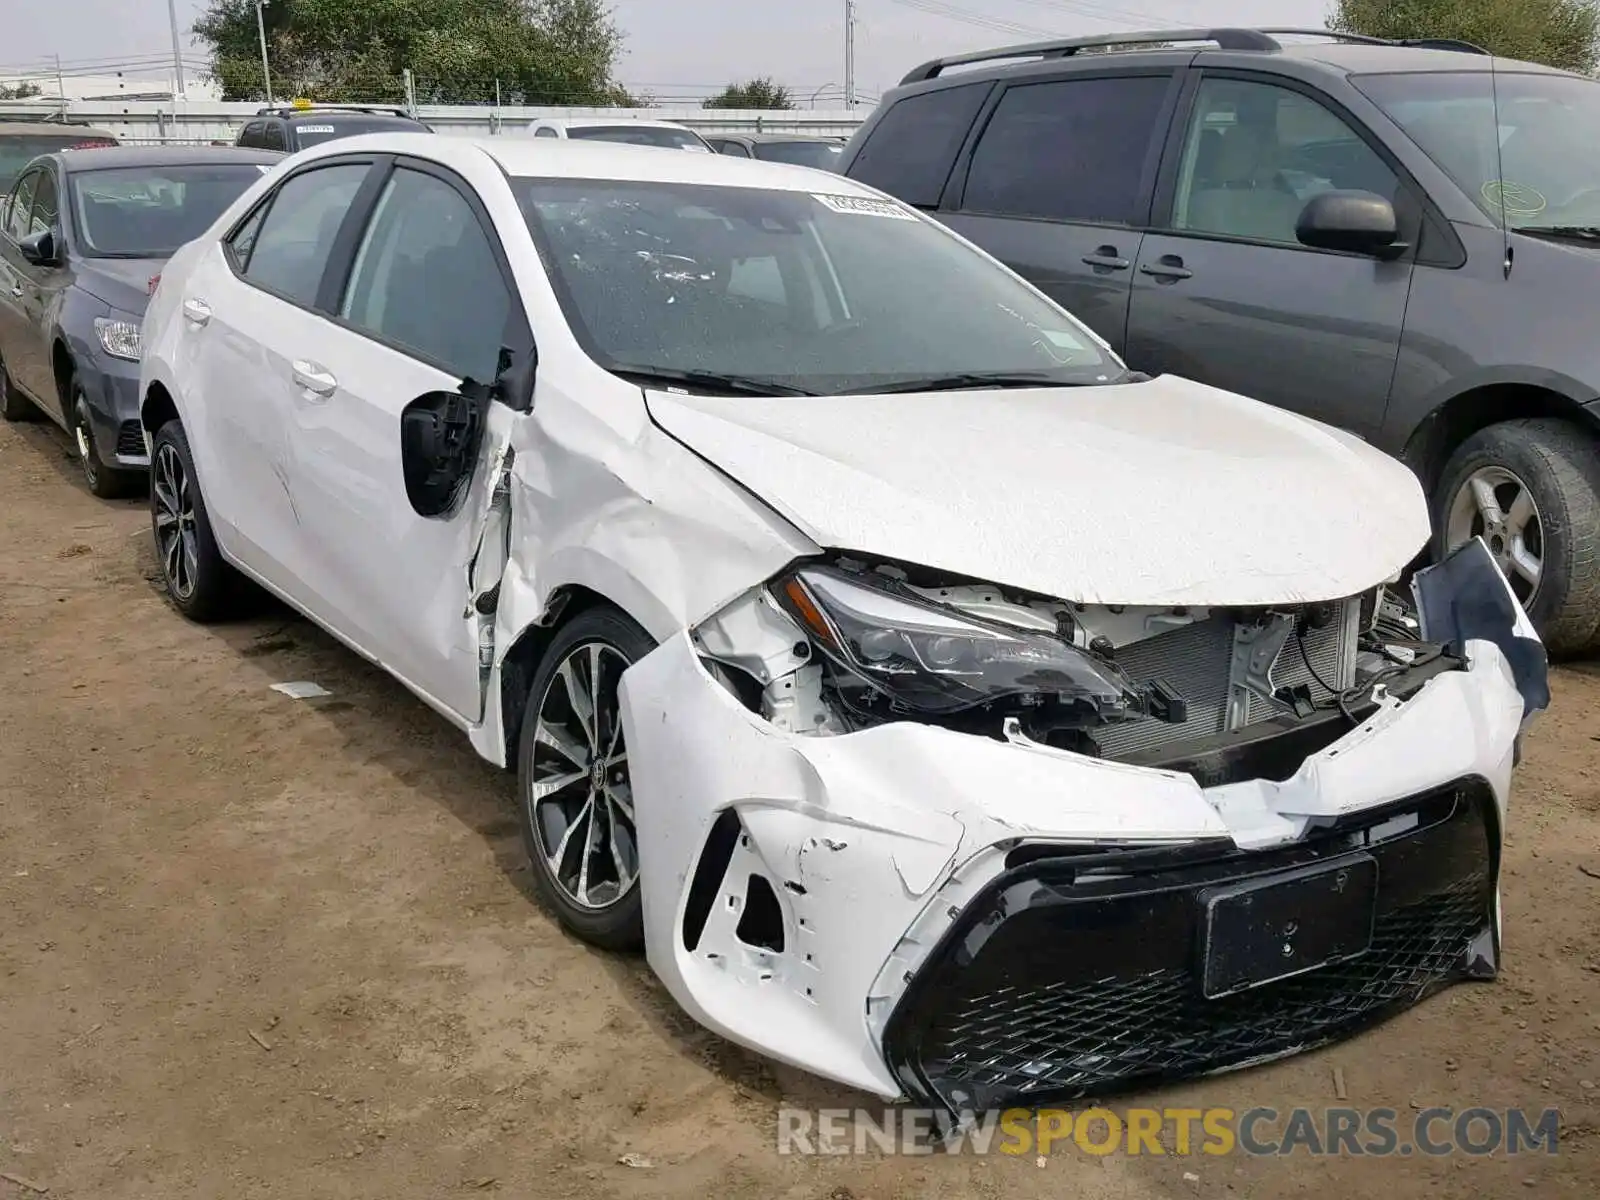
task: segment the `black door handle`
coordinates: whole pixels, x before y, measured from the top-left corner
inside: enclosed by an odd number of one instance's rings
[[[1098,269],[1117,270],[1127,270],[1131,264],[1128,260],[1120,256],[1116,248],[1110,245],[1101,245],[1092,254],[1084,255],[1081,261],[1085,264]]]
[[[1160,279],[1172,281],[1191,278],[1193,272],[1185,268],[1181,256],[1168,254],[1161,256],[1155,264],[1145,264],[1140,267],[1141,273]]]

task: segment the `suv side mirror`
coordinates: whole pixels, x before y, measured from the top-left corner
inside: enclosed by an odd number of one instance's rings
[[[1314,248],[1368,255],[1384,259],[1398,258],[1410,247],[1399,238],[1397,216],[1391,202],[1371,192],[1355,190],[1333,190],[1314,197],[1306,204],[1297,220],[1296,235],[1301,244]]]
[[[408,499],[419,516],[432,517],[448,515],[458,502],[473,474],[483,434],[489,388],[468,382],[457,392],[430,392],[419,397],[403,408],[400,425],[402,471]]]
[[[18,242],[18,250],[25,261],[31,264],[43,266],[55,266],[59,261],[55,235],[52,230],[45,230],[27,236]]]

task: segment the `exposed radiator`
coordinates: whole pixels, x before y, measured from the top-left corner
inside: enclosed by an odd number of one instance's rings
[[[1225,731],[1236,621],[1226,615],[1174,629],[1118,650],[1116,660],[1136,683],[1161,678],[1187,700],[1189,719],[1181,725],[1145,719],[1100,727],[1093,734],[1106,757],[1119,758],[1175,743],[1216,734]],[[1307,628],[1304,637],[1306,656],[1323,681],[1335,688],[1349,688],[1353,679],[1357,606],[1352,602],[1338,609],[1334,620],[1322,628]],[[1291,635],[1276,657],[1271,672],[1272,683],[1280,687],[1306,685],[1319,703],[1328,697],[1304,661],[1296,638]],[[1251,695],[1246,725],[1268,720],[1286,710],[1258,696]]]

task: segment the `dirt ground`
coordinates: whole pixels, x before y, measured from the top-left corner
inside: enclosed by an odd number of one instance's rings
[[[397,685],[286,611],[212,631],[185,624],[160,596],[143,505],[97,502],[81,488],[63,436],[47,425],[0,427],[0,1200],[48,1187],[50,1197],[151,1198],[546,1196],[885,1199],[893,1197],[1285,1197],[1381,1189],[1386,1198],[1600,1195],[1600,665],[1563,669],[1518,779],[1505,876],[1505,958],[1497,983],[1457,987],[1374,1031],[1318,1053],[1143,1098],[1171,1106],[1334,1105],[1337,1068],[1353,1106],[1560,1107],[1559,1154],[1325,1159],[1034,1156],[804,1158],[776,1153],[777,1105],[856,1106],[870,1101],[764,1061],[700,1030],[678,1012],[641,962],[599,954],[566,937],[530,898],[507,777],[477,761],[463,739]],[[306,679],[330,689],[331,699],[296,702],[269,685]]]

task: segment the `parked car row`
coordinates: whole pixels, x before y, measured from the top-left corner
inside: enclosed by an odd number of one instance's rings
[[[550,138],[444,138],[385,131],[323,141],[258,174],[161,266],[138,331],[137,430],[150,453],[151,532],[171,603],[197,623],[227,619],[264,588],[388,671],[510,772],[535,887],[565,927],[600,948],[639,949],[686,1012],[723,1036],[845,1084],[953,1110],[1041,1103],[1263,1061],[1333,1039],[1459,980],[1493,978],[1500,958],[1499,852],[1513,768],[1528,724],[1549,701],[1544,648],[1486,536],[1468,538],[1399,588],[1431,531],[1416,473],[1354,434],[1198,381],[1132,370],[1109,341],[941,218],[847,175],[735,155],[644,153],[568,127]],[[51,211],[29,198],[26,240],[80,244],[88,185],[55,156],[44,161],[70,200]]]
[[[1283,31],[1221,30],[1073,39],[938,60],[914,69],[861,127],[844,155],[843,173],[921,208],[999,257],[1084,320],[1135,368],[1207,382],[1347,429],[1407,462],[1421,479],[1433,507],[1435,556],[1482,536],[1555,653],[1600,650],[1600,358],[1591,329],[1590,301],[1600,278],[1600,88],[1590,79],[1531,64],[1495,60],[1460,43],[1403,45],[1344,35],[1294,43]],[[1109,39],[1133,48],[1096,54]]]

